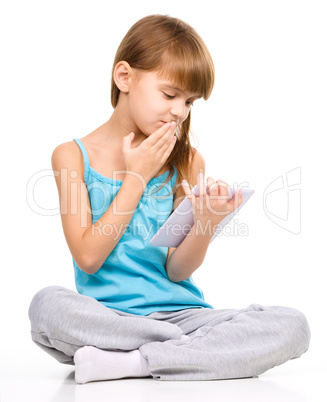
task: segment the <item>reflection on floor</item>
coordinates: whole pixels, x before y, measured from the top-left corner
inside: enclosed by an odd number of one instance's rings
[[[315,402],[326,401],[324,389],[317,385],[324,385],[317,375],[313,376],[309,359],[305,356],[275,368],[256,378],[218,381],[160,381],[149,378],[140,379],[134,378],[89,383],[82,385],[76,384],[74,380],[74,366],[62,365],[47,356],[40,355],[36,353],[38,358],[24,364],[7,360],[6,365],[2,359],[0,382],[0,402],[88,402],[92,401],[101,402],[115,401],[124,402],[145,402],[149,401],[164,402],[184,401],[193,402],[205,401],[242,402],[306,402],[310,401]]]

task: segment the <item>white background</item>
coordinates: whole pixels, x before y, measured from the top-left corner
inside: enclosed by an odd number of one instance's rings
[[[1,200],[2,222],[1,339],[0,348],[3,364],[18,367],[39,357],[40,366],[59,365],[30,341],[27,311],[31,298],[42,287],[55,284],[75,289],[72,260],[62,232],[57,191],[51,168],[51,155],[54,148],[61,143],[83,137],[108,120],[112,112],[110,101],[110,85],[112,64],[117,47],[129,28],[139,19],[149,14],[166,14],[183,19],[194,27],[205,41],[212,55],[216,70],[216,84],[209,101],[198,101],[192,111],[192,128],[198,140],[193,143],[206,159],[206,174],[230,183],[248,183],[256,192],[237,218],[239,225],[247,225],[248,236],[240,236],[235,232],[220,236],[210,246],[204,263],[192,277],[204,292],[205,299],[217,308],[242,308],[252,303],[293,306],[306,314],[312,330],[311,348],[300,360],[288,363],[292,370],[301,364],[303,377],[324,368],[326,331],[324,322],[326,314],[325,278],[326,260],[326,192],[325,174],[327,89],[326,28],[326,1],[168,1],[158,3],[151,1],[32,1],[1,1],[0,15],[1,61],[0,89],[1,105]],[[269,195],[264,206],[264,193],[269,184],[284,177],[284,189]],[[316,387],[308,379],[306,384],[299,382],[303,400],[312,400]],[[300,182],[288,193],[286,174],[292,170],[300,177]],[[272,221],[271,213],[278,217],[279,225]]]

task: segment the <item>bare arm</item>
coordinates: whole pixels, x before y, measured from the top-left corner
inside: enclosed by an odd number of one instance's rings
[[[176,282],[184,280],[189,278],[195,270],[199,268],[203,262],[205,257],[210,240],[205,236],[196,236],[194,225],[191,230],[180,245],[176,248],[169,248],[166,264],[166,271],[168,276],[171,281]],[[194,158],[192,162],[192,169],[190,175],[190,184],[195,185],[197,180],[196,178],[198,173],[205,173],[205,161],[200,152],[196,150]],[[175,210],[185,196],[183,188],[179,187],[176,197],[176,205],[173,206]]]
[[[78,266],[87,273],[92,274],[98,270],[119,241],[130,222],[144,190],[144,183],[134,176],[127,174],[119,191],[110,206],[98,221],[92,224],[92,216],[88,192],[83,179],[84,174],[83,157],[74,142],[59,145],[52,154],[52,165],[59,194],[61,218],[65,237],[71,253]]]
[[[171,281],[176,282],[188,279],[203,263],[211,238],[208,234],[197,235],[196,230],[196,226],[194,225],[191,230],[180,245],[174,250],[170,256],[166,266],[167,275]]]

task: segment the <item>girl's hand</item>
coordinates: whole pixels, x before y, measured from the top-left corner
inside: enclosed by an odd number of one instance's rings
[[[228,215],[236,209],[242,204],[242,197],[241,190],[237,191],[233,198],[228,202],[228,197],[229,189],[227,183],[221,180],[214,181],[214,179],[210,177],[207,178],[208,194],[206,190],[203,175],[199,174],[197,178],[197,188],[199,193],[198,197],[193,194],[187,181],[183,180],[182,184],[185,193],[192,205],[194,221],[194,224],[200,224],[203,232],[209,226],[210,233],[213,235],[218,224]]]
[[[131,148],[131,143],[134,137],[134,133],[131,133],[123,138],[123,156],[126,168],[127,171],[131,171],[143,181],[143,180],[147,183],[158,173],[167,160],[173,149],[176,142],[176,137],[174,134],[176,126],[175,122],[171,123],[167,123],[160,128],[143,141],[137,148]]]

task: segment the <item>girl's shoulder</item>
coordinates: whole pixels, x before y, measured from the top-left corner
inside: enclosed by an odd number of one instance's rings
[[[75,140],[71,140],[58,145],[54,150],[52,154],[52,158],[56,161],[69,162],[69,161],[73,164],[77,164],[83,167],[83,156],[81,148]],[[96,130],[95,131],[83,137],[78,139],[82,143],[82,147],[85,148],[85,145],[90,146],[92,145],[93,134],[95,134]]]
[[[197,148],[192,147],[193,153],[193,157],[190,161],[190,171],[192,172],[197,171],[201,168],[205,169],[205,160],[203,156]]]
[[[84,162],[82,153],[76,142],[73,140],[57,145],[53,151],[51,157],[51,162],[53,170],[56,172],[62,173],[62,169],[67,169],[67,173],[70,175],[74,170],[76,173],[72,174],[79,177],[84,177]]]
[[[203,156],[198,149],[192,147],[192,153],[190,154],[189,165],[189,173],[188,182],[193,186],[198,183],[197,182],[197,175],[200,173],[205,173],[205,160]]]
[[[197,184],[197,178],[198,174],[202,173],[204,176],[205,172],[205,160],[203,156],[198,149],[192,147],[193,153],[193,157],[190,157],[189,175],[188,180],[189,184],[193,187]]]
[[[68,162],[68,160],[73,161],[77,161],[82,159],[81,157],[82,155],[80,150],[77,144],[74,140],[66,142],[65,142],[56,146],[52,153],[51,159],[56,161],[57,162]]]

